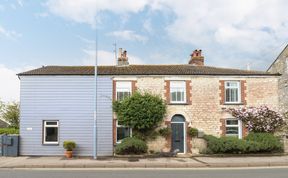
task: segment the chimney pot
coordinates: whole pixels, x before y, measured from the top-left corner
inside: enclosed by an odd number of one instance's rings
[[[194,50],[190,56],[191,56],[191,58],[189,62],[189,64],[197,66],[204,66],[204,56],[202,56],[202,52],[201,48],[200,50],[195,49],[197,50]]]
[[[129,65],[127,54],[127,52],[125,49],[122,53],[122,48],[119,48],[118,62],[117,65],[120,66]]]

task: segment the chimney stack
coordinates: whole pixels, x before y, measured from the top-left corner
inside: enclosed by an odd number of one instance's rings
[[[117,65],[120,66],[130,65],[129,64],[127,55],[127,51],[125,49],[122,53],[122,48],[119,48],[118,55],[118,61]]]
[[[202,56],[202,52],[201,48],[200,50],[195,49],[197,50],[194,50],[190,56],[191,56],[191,58],[189,62],[189,64],[197,66],[204,66],[204,56]]]

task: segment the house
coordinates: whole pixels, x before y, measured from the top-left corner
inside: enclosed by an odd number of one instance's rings
[[[281,75],[280,79],[279,80],[279,103],[280,111],[284,112],[288,112],[288,45],[287,45],[278,56],[270,66],[267,71],[273,73],[280,73]]]
[[[190,153],[193,145],[187,131],[188,127],[194,127],[205,133],[217,136],[226,135],[236,136],[241,138],[248,133],[241,123],[224,110],[231,107],[255,106],[266,105],[278,111],[278,83],[279,75],[267,72],[220,68],[206,66],[201,50],[194,50],[188,64],[170,65],[130,65],[126,51],[120,49],[117,66],[98,66],[97,107],[97,148],[98,156],[108,156],[113,155],[113,146],[118,143],[124,138],[133,135],[133,130],[118,123],[117,118],[112,111],[112,100],[121,100],[137,91],[148,91],[162,96],[167,102],[167,113],[162,126],[171,126],[172,134],[167,138],[159,138],[149,144],[149,149],[157,151],[168,151],[178,149],[183,153]],[[20,107],[21,116],[20,123],[20,133],[21,137],[20,150],[20,155],[63,155],[62,144],[64,140],[74,140],[77,144],[76,154],[83,156],[92,156],[93,144],[94,86],[94,66],[44,66],[37,69],[18,74],[21,83],[20,98],[21,102]]]

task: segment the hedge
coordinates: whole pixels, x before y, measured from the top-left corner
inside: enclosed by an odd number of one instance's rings
[[[251,133],[244,139],[239,139],[235,137],[223,137],[219,138],[209,135],[204,136],[204,138],[207,142],[207,148],[206,153],[209,154],[229,153],[232,154],[240,154],[247,153],[245,154],[254,153],[268,153],[283,152],[283,145],[279,139],[272,134],[268,133]]]
[[[257,150],[254,151],[261,152],[282,152],[283,150],[283,145],[278,137],[275,137],[273,134],[269,133],[250,133],[245,139],[248,143],[255,142],[259,145],[255,145],[258,146]]]
[[[19,129],[13,128],[0,128],[0,135],[5,134],[19,134]]]
[[[130,137],[123,139],[121,143],[117,145],[115,150],[116,154],[122,155],[129,154],[140,154],[147,153],[148,148],[147,144],[143,140],[133,137]]]

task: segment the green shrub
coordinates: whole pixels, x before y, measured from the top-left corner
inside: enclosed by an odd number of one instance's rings
[[[0,135],[5,134],[19,134],[19,129],[13,128],[0,128]]]
[[[123,139],[121,143],[117,145],[115,150],[116,154],[122,155],[129,154],[140,154],[147,153],[148,146],[146,144],[143,140],[133,137],[131,137]]]
[[[148,130],[144,132],[137,130],[133,130],[133,137],[137,138],[144,141],[151,140],[155,140],[159,134],[157,131],[153,130]]]
[[[258,143],[257,147],[255,150],[255,152],[282,152],[283,150],[283,145],[278,137],[277,137],[270,133],[251,133],[244,139],[248,142],[254,142]]]
[[[235,137],[223,137],[219,138],[209,135],[204,136],[204,138],[207,142],[207,148],[206,153],[209,154],[209,153],[213,154],[226,153],[234,154],[253,153],[263,153],[282,152],[283,150],[283,145],[278,138],[273,135],[274,134],[264,133],[251,133],[244,139],[239,139]]]
[[[171,128],[170,127],[167,127],[159,129],[158,133],[159,131],[159,133],[162,137],[166,137],[171,134]]]
[[[235,137],[225,137],[217,138],[213,136],[204,136],[204,138],[207,142],[207,152],[216,153],[234,153],[232,154],[245,153],[246,151],[247,145],[245,141],[237,138]]]
[[[191,137],[197,137],[198,135],[198,129],[196,128],[189,128],[188,133]]]
[[[134,130],[138,130],[143,132],[149,130],[151,130],[155,128],[162,122],[166,112],[166,106],[165,101],[160,97],[162,96],[155,95],[148,93],[143,93],[135,92],[132,96],[128,97],[121,101],[117,101],[113,102],[113,111],[116,113],[118,121],[125,125],[130,127]]]
[[[71,151],[76,147],[76,143],[73,141],[64,141],[63,144],[63,148],[67,150],[67,151]]]

